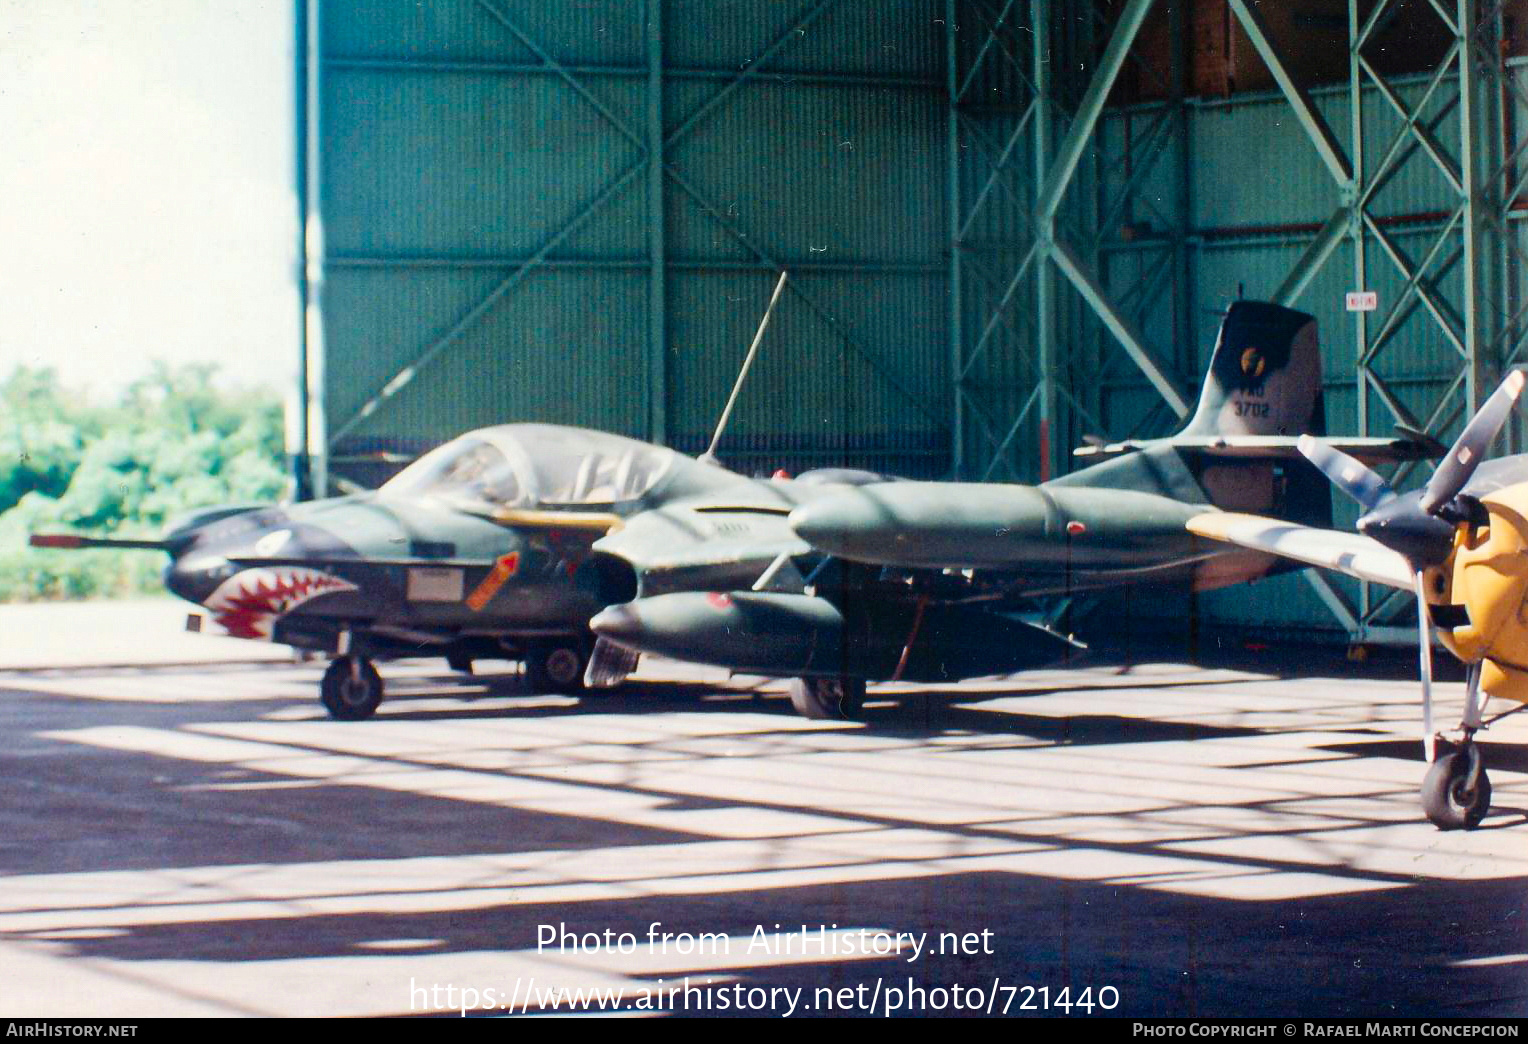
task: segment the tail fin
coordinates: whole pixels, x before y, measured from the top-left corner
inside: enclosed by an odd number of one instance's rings
[[[1325,435],[1320,350],[1315,317],[1271,303],[1243,300],[1232,303],[1222,323],[1199,403],[1181,436],[1297,436],[1301,434]]]
[[[1316,321],[1311,315],[1266,302],[1238,301],[1231,305],[1222,323],[1198,406],[1184,430],[1171,438],[1093,448],[1098,456],[1133,449],[1143,450],[1060,481],[1084,485],[1123,484],[1191,502],[1212,504],[1226,510],[1264,514],[1314,525],[1330,525],[1330,494],[1320,473],[1296,452],[1296,438],[1302,434],[1324,435],[1325,421],[1321,389],[1321,363]]]

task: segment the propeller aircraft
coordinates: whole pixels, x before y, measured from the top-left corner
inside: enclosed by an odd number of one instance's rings
[[[1513,370],[1479,410],[1421,489],[1400,494],[1368,466],[1335,448],[1302,438],[1299,449],[1339,488],[1352,497],[1362,509],[1355,533],[1332,532],[1236,513],[1207,513],[1189,520],[1188,528],[1198,535],[1336,570],[1367,581],[1411,592],[1417,603],[1424,753],[1429,766],[1420,795],[1426,816],[1441,829],[1476,828],[1490,808],[1491,786],[1475,736],[1485,726],[1484,707],[1495,696],[1520,705],[1528,703],[1528,454],[1485,460],[1485,454],[1523,392],[1525,373]],[[1457,742],[1449,743],[1433,729],[1433,634],[1466,666],[1466,697]]]

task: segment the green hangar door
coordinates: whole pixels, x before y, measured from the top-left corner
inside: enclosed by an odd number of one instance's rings
[[[415,453],[473,427],[518,420],[591,426],[698,452],[705,447],[781,269],[791,276],[719,454],[743,472],[847,464],[927,477],[946,473],[949,463],[947,132],[944,0],[436,0],[306,0],[301,38],[307,404],[303,436],[318,487],[374,486]]]

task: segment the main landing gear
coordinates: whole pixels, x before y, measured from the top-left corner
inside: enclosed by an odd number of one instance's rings
[[[336,657],[325,672],[321,682],[321,702],[333,719],[340,720],[362,720],[372,716],[382,701],[384,689],[381,677],[369,659],[361,655],[347,654]]]
[[[791,680],[789,688],[791,702],[796,711],[804,717],[816,720],[855,720],[862,714],[866,691],[866,681],[861,678],[842,676],[822,678],[796,678]]]
[[[1452,749],[1437,754],[1437,737],[1429,738],[1428,751],[1431,764],[1423,783],[1421,794],[1424,811],[1428,819],[1442,830],[1472,829],[1479,825],[1489,810],[1492,790],[1475,737],[1482,726],[1482,712],[1479,690],[1481,664],[1473,663],[1468,668],[1464,717],[1461,722],[1462,742]]]
[[[585,642],[575,639],[558,639],[534,644],[526,649],[524,656],[526,684],[533,692],[565,694],[582,691],[589,657],[589,648]]]

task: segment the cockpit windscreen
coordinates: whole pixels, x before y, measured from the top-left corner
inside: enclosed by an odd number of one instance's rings
[[[380,494],[391,497],[433,497],[465,510],[476,510],[527,506],[527,491],[520,475],[505,453],[493,444],[476,435],[466,435],[439,447],[409,465],[381,487]]]
[[[386,497],[432,497],[464,511],[487,513],[507,508],[537,507],[609,506],[638,499],[653,489],[669,472],[677,456],[671,451],[615,435],[578,429],[526,424],[487,428],[458,438],[424,455],[385,484],[379,492]]]
[[[669,470],[675,457],[672,451],[616,436],[578,429],[541,428],[535,432],[534,438],[523,438],[522,446],[533,469],[540,501],[547,505],[608,505],[637,499],[653,489]]]

